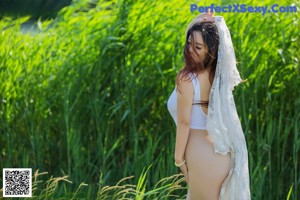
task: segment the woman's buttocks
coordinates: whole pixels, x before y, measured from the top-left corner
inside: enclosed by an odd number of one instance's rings
[[[220,181],[224,179],[228,173],[230,168],[230,152],[225,156],[214,152],[213,144],[208,134],[207,130],[194,129],[190,129],[190,132],[186,149],[185,156],[188,168],[190,173],[194,175],[194,177],[203,178],[203,181],[210,177],[211,179],[211,175],[214,174],[216,178]]]

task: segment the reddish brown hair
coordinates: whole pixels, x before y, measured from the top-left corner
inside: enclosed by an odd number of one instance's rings
[[[183,53],[184,55],[184,66],[179,72],[176,78],[176,85],[178,86],[179,81],[184,78],[188,78],[187,73],[195,73],[198,77],[198,74],[203,72],[207,70],[209,73],[209,79],[211,84],[213,83],[217,62],[219,39],[219,37],[216,25],[212,22],[201,22],[203,23],[193,25],[187,32],[185,44]],[[195,52],[194,39],[194,31],[199,31],[201,32],[204,43],[208,50],[207,54],[205,57],[204,61],[200,63],[196,63],[190,54],[189,50],[191,45]],[[200,104],[208,107],[208,101],[201,101]],[[191,44],[188,44],[188,40],[191,34]],[[180,92],[179,86],[177,87],[179,92]]]

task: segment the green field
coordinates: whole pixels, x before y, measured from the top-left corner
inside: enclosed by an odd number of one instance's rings
[[[32,168],[33,173],[39,172],[33,182],[33,199],[114,199],[159,200],[184,199],[187,187],[182,175],[174,164],[174,156],[176,126],[167,109],[167,101],[175,85],[175,77],[183,65],[183,52],[185,28],[198,12],[190,13],[190,4],[210,5],[212,1],[132,1],[100,1],[95,8],[89,9],[86,1],[82,0],[60,10],[55,19],[39,22],[33,31],[22,31],[19,26],[30,17],[13,18],[4,16],[0,22],[1,33],[0,44],[0,168]],[[249,80],[235,88],[234,93],[236,105],[247,143],[248,150],[251,193],[253,200],[300,199],[300,22],[299,18],[300,0],[277,3],[279,6],[296,5],[298,13],[215,13],[223,16],[231,33],[241,77]],[[269,1],[247,0],[244,4],[271,6],[274,2]],[[214,5],[227,5],[235,1],[216,1]]]

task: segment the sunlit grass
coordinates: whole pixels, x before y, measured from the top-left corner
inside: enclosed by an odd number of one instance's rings
[[[98,187],[94,188],[97,192],[96,196],[93,196],[93,193],[86,192],[87,188],[89,185],[83,182],[78,187],[74,193],[65,189],[62,194],[64,196],[59,196],[57,193],[59,184],[60,185],[65,188],[65,184],[74,184],[70,181],[68,176],[59,177],[55,177],[51,176],[49,180],[39,180],[48,172],[39,173],[39,169],[33,174],[32,181],[32,197],[28,197],[24,199],[44,199],[42,200],[51,199],[67,199],[71,200],[80,199],[88,199],[111,200],[122,200],[137,199],[135,200],[147,199],[151,200],[158,199],[177,199],[184,198],[179,195],[174,193],[178,190],[186,190],[186,187],[182,186],[182,184],[186,185],[182,174],[175,174],[169,177],[166,177],[159,181],[152,189],[148,190],[147,191],[145,187],[147,183],[146,179],[148,170],[143,171],[139,179],[137,185],[133,184],[123,183],[128,180],[133,178],[133,176],[123,178],[114,185],[111,186],[107,185],[98,184]],[[1,197],[3,192],[3,187],[0,191]],[[16,199],[8,197],[5,199]]]

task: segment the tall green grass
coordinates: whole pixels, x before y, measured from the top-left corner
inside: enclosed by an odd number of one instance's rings
[[[183,198],[186,192],[183,180],[179,181],[183,186],[178,185],[179,176],[173,160],[176,128],[165,103],[175,86],[175,77],[183,64],[182,54],[184,42],[184,32],[188,23],[197,14],[189,12],[189,5],[194,1],[172,1],[168,2],[148,1],[100,1],[95,8],[88,10],[87,1],[75,1],[72,5],[61,10],[54,20],[39,22],[37,30],[25,34],[18,28],[27,18],[15,20],[3,18],[0,23],[1,32],[0,43],[0,121],[1,167],[28,167],[45,172],[45,180],[53,181],[53,176],[65,181],[67,175],[72,184],[57,184],[51,189],[50,185],[45,188],[49,195],[37,188],[36,196],[43,195],[39,198],[71,198],[77,196],[93,199],[124,199],[128,198],[143,199],[174,199],[173,195]],[[248,146],[252,199],[299,199],[300,183],[299,169],[300,93],[298,87],[300,83],[299,66],[299,17],[299,13],[268,13],[264,16],[253,13],[231,13],[223,14],[231,33],[242,78],[249,81],[237,87],[234,92],[236,105],[242,124]],[[273,2],[247,1],[248,5],[272,5]],[[232,1],[217,1],[216,5],[226,5]],[[201,1],[198,5],[210,5],[210,1]],[[279,5],[291,5],[293,1],[285,1]],[[145,173],[144,169],[148,166],[153,166]],[[129,184],[120,185],[125,179]],[[299,1],[294,4],[299,7]]]

